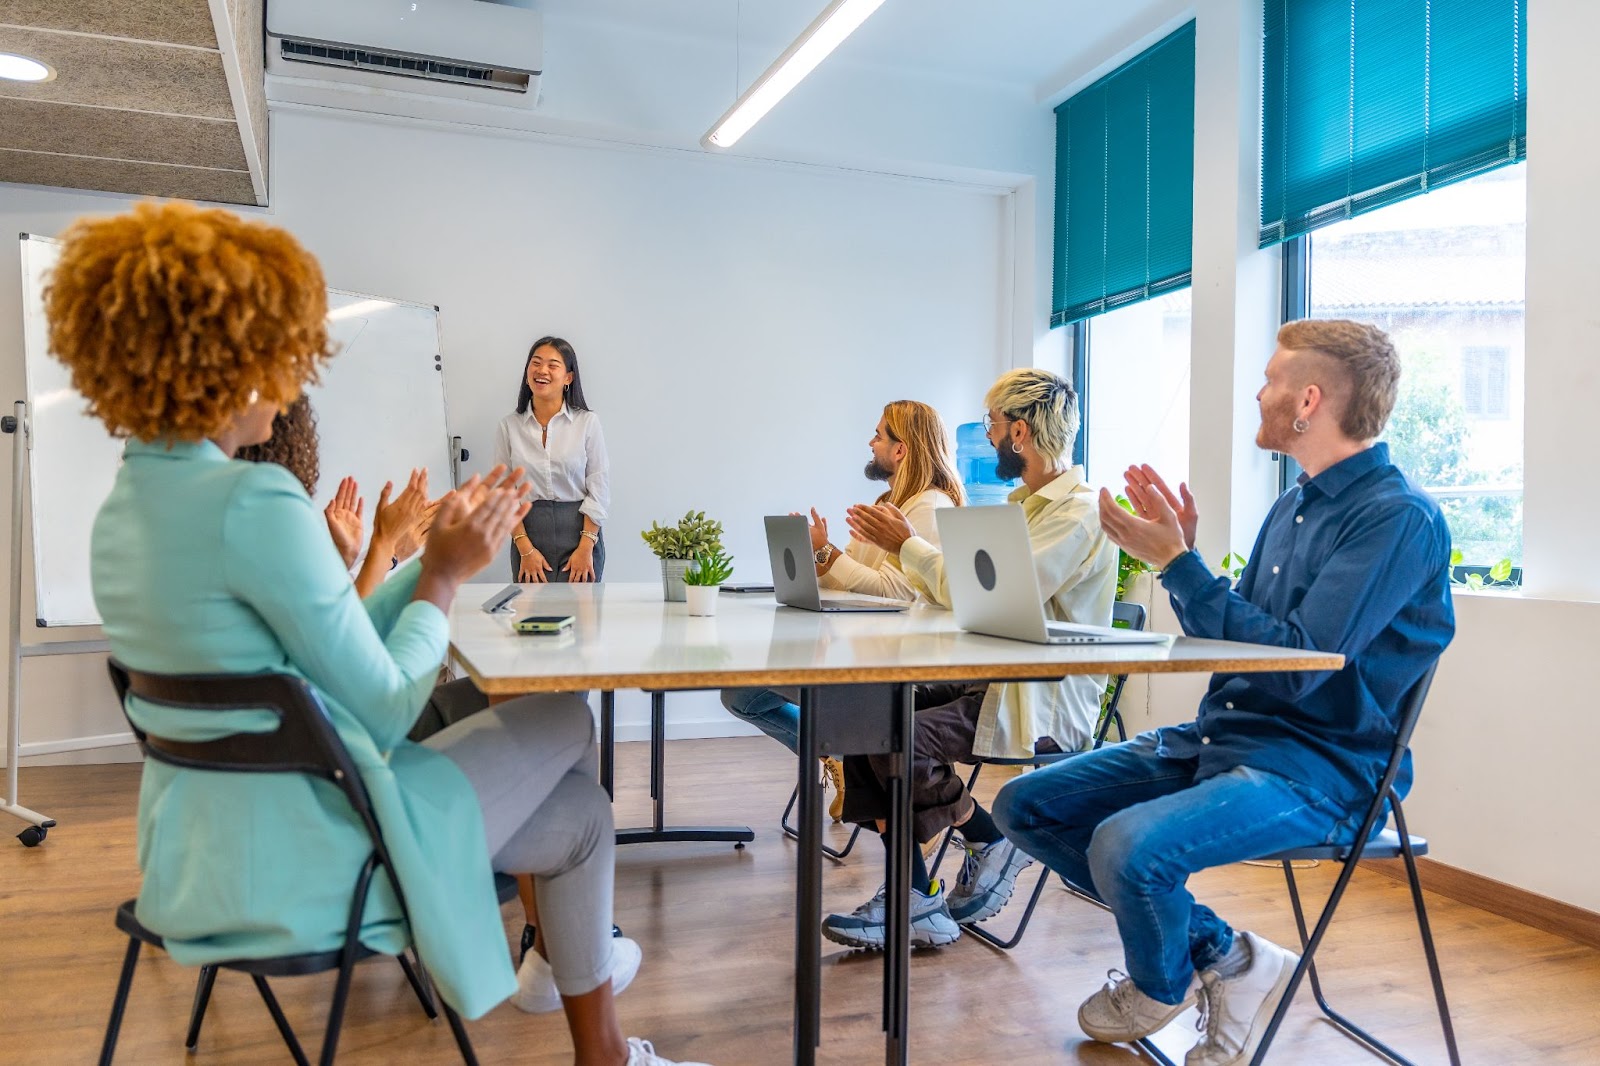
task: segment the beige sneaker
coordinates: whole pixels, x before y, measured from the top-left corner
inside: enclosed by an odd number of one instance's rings
[[[838,823],[842,821],[844,786],[844,777],[842,764],[838,759],[831,757],[823,757],[823,767],[825,778],[833,786],[834,794],[828,808],[828,812],[833,822]]]
[[[1264,1036],[1267,1025],[1282,998],[1299,959],[1298,955],[1250,932],[1240,932],[1250,950],[1249,968],[1235,976],[1224,978],[1209,969],[1202,974],[1202,1039],[1185,1057],[1185,1066],[1241,1066],[1252,1059]]]
[[[1105,1043],[1129,1043],[1151,1035],[1164,1028],[1186,1009],[1195,1004],[1199,980],[1192,981],[1183,1001],[1175,1005],[1162,1003],[1144,994],[1128,976],[1117,970],[1110,970],[1107,975],[1109,979],[1103,988],[1084,1001],[1078,1012],[1078,1022],[1083,1032],[1094,1040]]]

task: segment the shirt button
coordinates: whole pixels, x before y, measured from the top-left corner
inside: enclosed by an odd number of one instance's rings
[[[1275,564],[1272,568],[1272,573],[1277,575],[1280,571],[1280,567]]]
[[[1301,524],[1304,520],[1303,515],[1297,515],[1295,519],[1296,524]]]
[[[1234,704],[1231,702],[1227,702],[1225,705],[1225,709],[1231,710],[1234,709]]]
[[[1209,745],[1211,742],[1211,738],[1208,736],[1204,736],[1202,739],[1202,744]]]

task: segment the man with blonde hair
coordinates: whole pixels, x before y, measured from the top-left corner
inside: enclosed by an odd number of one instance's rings
[[[1448,582],[1450,535],[1438,506],[1391,463],[1386,445],[1376,444],[1395,403],[1401,363],[1387,335],[1372,326],[1346,321],[1300,321],[1283,326],[1260,393],[1257,446],[1292,456],[1305,472],[1271,509],[1237,587],[1212,573],[1194,549],[1198,511],[1186,484],[1175,495],[1149,466],[1129,468],[1125,480],[1136,514],[1128,514],[1102,489],[1099,512],[1106,531],[1126,552],[1157,567],[1185,634],[1343,655],[1339,672],[1215,674],[1194,722],[1150,732],[1012,780],[995,801],[995,817],[1006,833],[1074,885],[1103,899],[1116,917],[1127,966],[1079,1007],[1079,1026],[1096,1041],[1130,1042],[1157,1032],[1198,999],[1204,1025],[1185,1066],[1241,1066],[1254,1056],[1298,957],[1252,932],[1235,931],[1185,888],[1190,873],[1306,844],[1350,843],[1390,756],[1404,698],[1451,641],[1454,625]],[[1402,796],[1411,784],[1409,758],[1394,786]]]
[[[913,848],[912,944],[937,945],[956,940],[961,926],[996,915],[1012,894],[1017,874],[1033,860],[1004,837],[990,815],[971,797],[955,764],[975,756],[1014,757],[1028,756],[1045,737],[1069,752],[1087,746],[1097,717],[1105,679],[1079,676],[1057,682],[921,686],[917,687],[912,779],[913,830],[922,844],[953,825],[960,828],[965,851],[961,874],[949,893],[929,878],[920,850]],[[1041,369],[1019,369],[1003,375],[987,392],[985,421],[1000,477],[1024,482],[1009,498],[1023,509],[1046,612],[1052,619],[1109,626],[1117,577],[1117,551],[1101,530],[1092,492],[1069,457],[1080,424],[1076,396],[1068,382]],[[948,607],[950,596],[942,553],[889,502],[851,508],[846,519],[856,537],[896,557],[908,581],[929,601]],[[850,756],[845,761],[845,820],[882,826],[889,812],[888,779],[893,771],[891,756]],[[850,915],[831,915],[823,925],[829,939],[852,946],[876,948],[884,944],[885,899],[882,891]]]

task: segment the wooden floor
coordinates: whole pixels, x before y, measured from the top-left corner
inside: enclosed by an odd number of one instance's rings
[[[718,845],[654,845],[620,849],[617,864],[617,920],[644,948],[645,966],[618,1003],[626,1032],[651,1038],[665,1054],[727,1066],[786,1062],[790,1039],[795,845],[781,836],[776,820],[792,784],[793,759],[769,740],[751,739],[673,742],[669,749],[670,812],[674,821],[748,821],[758,837],[743,853]],[[25,768],[21,797],[61,822],[43,846],[29,850],[0,837],[0,1063],[86,1063],[95,1059],[125,942],[110,921],[116,904],[137,892],[133,822],[138,766]],[[971,938],[913,956],[911,1060],[920,1063],[1138,1063],[1130,1049],[1089,1043],[1075,1026],[1076,1005],[1122,960],[1110,917],[1069,896],[1057,885],[1049,887],[1028,937],[1014,953],[1002,954]],[[1600,953],[1439,897],[1429,901],[1465,1062],[1494,1063],[1600,1063]],[[1420,1063],[1445,1061],[1404,886],[1365,871],[1357,875],[1322,957],[1331,997]],[[447,1027],[426,1022],[393,963],[373,959],[358,971],[340,1051],[344,1063],[458,1062]],[[823,1063],[881,1062],[879,958],[824,945]],[[196,974],[147,949],[139,968],[118,1053],[121,1063],[177,1063]],[[288,1057],[247,980],[225,973],[218,982],[195,1063],[281,1063]],[[1294,929],[1278,871],[1237,865],[1196,878],[1196,892],[1232,922],[1289,945]],[[560,1014],[529,1016],[505,1005],[468,1027],[484,1063],[570,1063],[570,1046]],[[1304,992],[1277,1044],[1273,1061],[1322,1065],[1378,1062],[1319,1019]],[[824,909],[853,909],[882,879],[881,847],[865,838],[859,851],[825,871]],[[332,976],[278,981],[287,1014],[313,1048],[319,1036]],[[646,749],[630,743],[619,753],[619,825],[647,821]],[[1192,1012],[1163,1035],[1175,1058],[1192,1038]],[[520,930],[520,911],[506,909],[508,940]],[[1332,883],[1328,870],[1307,873],[1311,886]]]

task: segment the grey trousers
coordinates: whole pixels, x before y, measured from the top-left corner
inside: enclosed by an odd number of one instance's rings
[[[568,997],[592,991],[610,978],[615,837],[610,799],[597,781],[594,724],[587,704],[570,694],[539,694],[501,703],[454,723],[423,742],[455,763],[470,781],[479,801],[493,868],[499,872],[534,875],[547,954],[559,993]]]

